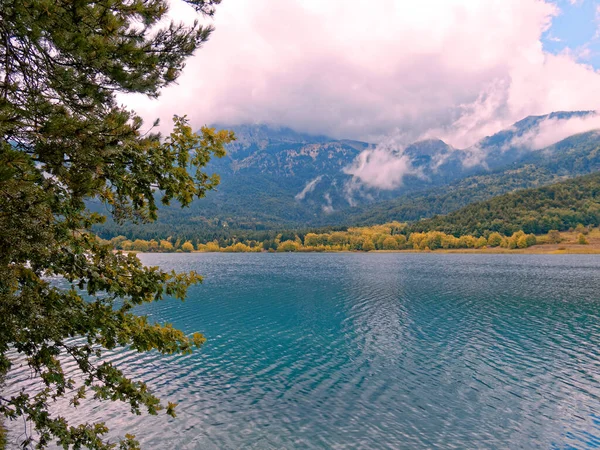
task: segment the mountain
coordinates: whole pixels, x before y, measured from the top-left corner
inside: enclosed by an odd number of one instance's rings
[[[488,168],[492,170],[503,167],[517,161],[532,152],[527,138],[532,137],[544,122],[550,123],[579,118],[585,118],[595,114],[595,111],[558,111],[546,115],[534,116],[529,116],[517,122],[507,129],[499,132],[491,136],[484,138],[466,151],[468,152],[477,152],[479,149],[485,156],[484,163]]]
[[[217,217],[232,224],[253,226],[257,223],[266,226],[274,224],[295,224],[313,221],[327,211],[347,203],[344,199],[344,186],[349,176],[342,170],[351,164],[361,151],[369,147],[368,143],[345,140],[337,140],[321,136],[313,136],[297,133],[288,128],[274,128],[263,125],[249,126],[233,127],[238,140],[227,148],[227,156],[210,162],[207,171],[220,174],[221,182],[217,192],[210,192],[202,202],[196,202],[192,207],[193,214]]]
[[[503,168],[466,177],[450,183],[442,189],[434,188],[413,194],[399,196],[395,199],[358,207],[329,216],[331,223],[339,223],[367,225],[397,221],[414,221],[437,214],[445,214],[463,207],[473,202],[484,200],[519,189],[538,187],[562,181],[568,178],[600,171],[600,135],[597,130],[572,136],[542,150],[525,153],[523,157]]]
[[[413,159],[420,174],[408,175],[403,186],[391,191],[381,191],[353,183],[353,176],[345,171],[363,151],[374,147],[369,143],[352,140],[338,140],[322,136],[313,136],[296,132],[288,128],[279,128],[262,125],[241,125],[233,128],[238,139],[227,147],[227,154],[224,158],[212,160],[206,168],[207,172],[220,174],[221,182],[217,190],[208,193],[206,197],[193,203],[189,208],[181,209],[176,205],[161,208],[158,223],[144,226],[151,234],[158,230],[168,232],[169,228],[179,231],[189,228],[267,229],[272,228],[290,228],[324,223],[331,212],[349,208],[353,206],[396,197],[402,193],[423,189],[432,185],[440,185],[460,176],[453,166],[458,164],[445,156],[453,152],[450,146],[439,140],[422,141],[411,145],[404,150]],[[101,229],[119,232],[129,230],[131,226],[117,228],[110,222]],[[433,171],[441,155],[444,156],[443,170]],[[432,174],[427,178],[421,174]]]
[[[263,125],[233,127],[238,140],[228,147],[227,157],[210,162],[207,171],[220,174],[221,180],[218,193],[210,193],[204,201],[192,207],[199,213],[210,211],[234,221],[241,217],[253,218],[254,222],[299,224],[322,222],[331,212],[374,201],[394,198],[403,193],[421,190],[431,186],[438,186],[475,171],[470,168],[465,168],[454,149],[443,141],[433,139],[414,143],[403,149],[403,154],[410,160],[413,171],[405,175],[402,185],[390,190],[379,190],[357,183],[349,169],[364,150],[374,149],[373,145],[365,142],[346,140],[337,140],[323,136],[312,136],[295,132],[288,128],[274,128]]]
[[[221,128],[233,128],[238,140],[227,147],[227,156],[210,162],[206,171],[220,174],[221,182],[216,192],[209,192],[205,198],[194,202],[191,207],[182,209],[176,205],[161,208],[158,223],[144,226],[144,230],[132,225],[118,227],[109,222],[98,230],[103,235],[142,233],[146,237],[176,234],[190,235],[207,232],[217,235],[236,230],[258,230],[346,224],[381,223],[391,220],[413,220],[447,212],[461,207],[472,201],[481,200],[519,188],[539,186],[598,169],[595,157],[600,140],[596,133],[585,134],[541,150],[532,151],[528,139],[546,121],[585,117],[593,112],[561,112],[525,118],[507,129],[485,138],[467,149],[457,149],[438,139],[420,141],[403,148],[390,150],[394,158],[402,158],[408,170],[397,175],[401,182],[389,189],[379,189],[368,185],[352,174],[359,163],[368,163],[378,150],[370,143],[311,135],[297,132],[289,128],[263,125],[217,126]]]
[[[519,230],[529,233],[541,234],[553,230],[563,231],[575,227],[579,224],[595,226],[600,225],[600,171],[590,175],[575,178],[539,188],[522,190],[499,196],[483,202],[478,202],[444,216],[438,216],[417,222],[409,226],[407,232],[439,231],[457,236],[470,234],[478,236],[495,231],[505,235],[510,235]]]

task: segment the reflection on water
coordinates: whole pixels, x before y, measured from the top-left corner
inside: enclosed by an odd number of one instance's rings
[[[81,420],[108,420],[115,437],[126,432],[136,434],[148,448],[461,448],[593,448],[600,447],[600,258],[591,256],[392,254],[171,254],[142,256],[145,263],[180,270],[195,270],[205,275],[204,285],[193,288],[186,303],[171,300],[143,307],[157,321],[168,321],[189,332],[202,331],[209,340],[202,350],[184,357],[116,352],[109,357],[136,377],[143,377],[163,397],[179,403],[178,418],[128,416],[126,408],[112,404],[95,404],[68,414]],[[25,370],[14,375],[12,389],[29,387]],[[12,423],[12,438],[20,431]]]

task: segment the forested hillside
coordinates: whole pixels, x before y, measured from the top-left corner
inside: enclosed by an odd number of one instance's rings
[[[535,235],[548,235],[544,242],[561,241],[554,236],[560,231],[586,232],[600,224],[600,171],[592,174],[533,189],[525,189],[495,197],[489,200],[475,203],[444,216],[437,216],[408,224],[395,222],[367,227],[335,227],[312,229],[249,231],[232,231],[212,236],[199,234],[183,238],[169,233],[159,237],[129,239],[125,236],[114,237],[109,241],[113,247],[125,250],[146,251],[224,251],[228,252],[265,251],[327,251],[431,249],[443,248],[448,249],[496,247],[515,248],[525,248],[536,244]]]
[[[520,230],[526,233],[542,234],[552,230],[564,231],[579,225],[596,226],[600,223],[600,171],[593,174],[535,189],[526,189],[496,197],[487,201],[475,203],[445,216],[439,216],[419,221],[407,227],[406,232],[439,231],[457,236],[471,234],[475,236],[482,236],[496,231],[506,236]]]
[[[396,199],[360,207],[331,216],[332,221],[353,224],[371,224],[384,223],[395,220],[404,221],[413,221],[439,214],[446,214],[474,202],[485,200],[520,189],[540,187],[561,181],[572,177],[589,174],[600,170],[600,135],[595,131],[574,135],[543,150],[529,153],[506,168],[492,172],[470,176],[452,183],[442,189],[432,189],[412,195],[404,195]]]
[[[221,181],[217,191],[183,209],[176,204],[160,208],[158,222],[142,226],[130,223],[118,225],[110,221],[95,229],[102,238],[124,235],[131,238],[157,239],[172,235],[186,239],[214,240],[244,233],[329,226],[359,226],[398,221],[413,221],[456,210],[476,201],[481,201],[519,189],[539,187],[600,170],[600,135],[593,131],[572,136],[541,150],[533,150],[524,143],[529,133],[545,120],[554,120],[590,114],[586,112],[563,112],[526,118],[506,130],[484,139],[471,149],[455,150],[442,141],[432,139],[415,143],[401,150],[416,172],[404,177],[400,187],[390,190],[369,188],[360,184],[346,170],[363,150],[370,148],[368,143],[301,134],[286,128],[274,128],[258,125],[236,127],[237,141],[227,147],[228,153],[224,158],[211,161],[209,170],[220,175]],[[481,164],[469,165],[465,161],[478,151]]]

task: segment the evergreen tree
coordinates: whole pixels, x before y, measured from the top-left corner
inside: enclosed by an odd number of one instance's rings
[[[219,180],[201,171],[212,155],[223,156],[225,144],[233,139],[232,133],[203,127],[200,134],[194,134],[184,117],[175,117],[173,132],[165,138],[145,127],[137,114],[117,104],[116,93],[141,93],[155,98],[163,87],[175,82],[187,58],[207,40],[212,30],[197,23],[163,25],[170,3],[166,0],[4,0],[0,1],[0,271],[0,372],[10,372],[16,358],[27,363],[43,387],[38,391],[0,397],[0,413],[12,419],[23,418],[35,426],[34,436],[24,436],[23,446],[47,447],[54,439],[63,447],[113,448],[103,440],[105,425],[89,423],[72,426],[47,408],[53,399],[68,396],[75,406],[86,397],[127,402],[134,413],[165,411],[174,416],[174,404],[163,405],[141,381],[133,380],[111,363],[102,361],[103,350],[125,346],[140,352],[155,350],[166,354],[188,352],[205,340],[199,333],[190,337],[168,325],[155,324],[132,313],[134,306],[172,296],[184,299],[187,287],[201,280],[195,273],[177,274],[144,267],[134,255],[114,253],[94,236],[90,228],[105,218],[86,209],[86,199],[101,199],[117,222],[130,219],[143,223],[157,218],[156,196],[166,205],[174,198],[184,206],[214,187]],[[80,383],[66,377],[59,357],[74,360],[83,377]],[[211,16],[220,0],[185,0],[200,13]],[[70,286],[64,290],[47,282],[47,276],[62,276]],[[120,447],[136,448],[135,440],[127,435]],[[136,244],[124,240],[122,248]]]

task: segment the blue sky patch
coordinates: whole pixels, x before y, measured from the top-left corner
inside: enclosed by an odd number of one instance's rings
[[[551,28],[542,35],[542,42],[545,50],[554,54],[569,51],[576,57],[579,62],[590,64],[596,69],[600,69],[600,15],[597,11],[600,6],[600,2],[593,0],[558,0],[556,3],[560,10],[560,14],[553,19]]]

